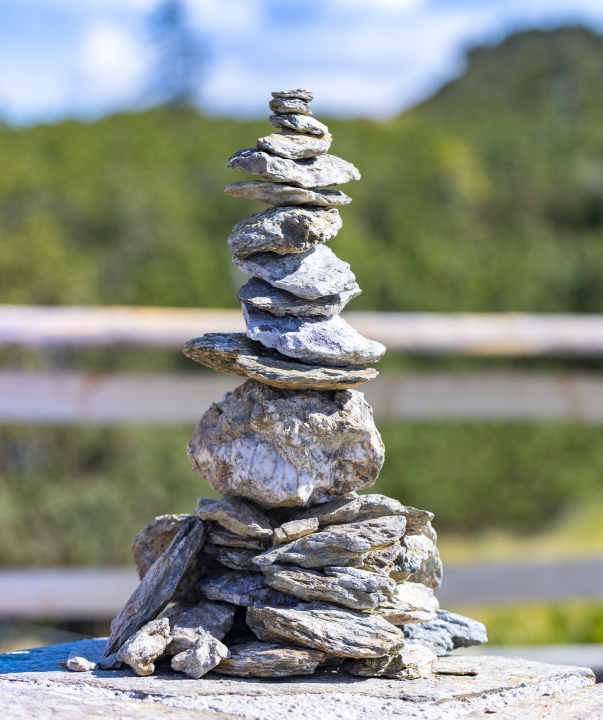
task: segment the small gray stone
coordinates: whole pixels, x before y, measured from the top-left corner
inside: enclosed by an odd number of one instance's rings
[[[138,676],[150,676],[155,670],[154,661],[163,653],[170,641],[170,624],[168,618],[162,618],[147,623],[124,643],[117,653],[117,659],[128,664]]]
[[[308,116],[312,116],[312,112],[308,104],[304,101],[298,98],[276,98],[269,102],[270,110],[275,114],[279,115],[296,114]]]
[[[304,88],[300,88],[296,89],[280,91],[275,91],[271,93],[273,98],[290,98],[299,99],[308,102],[312,101],[314,97],[313,93],[309,90]]]
[[[260,181],[248,181],[246,182],[238,182],[227,185],[224,190],[234,197],[242,197],[275,206],[300,205],[330,206],[341,205],[348,205],[352,199],[339,190],[319,189],[315,188],[311,189],[300,188],[285,184]]]
[[[233,259],[235,266],[243,272],[263,279],[274,286],[304,298],[315,299],[347,291],[356,291],[357,283],[348,263],[341,260],[325,245],[318,245],[304,252],[281,255],[269,252],[252,254],[243,260]]]
[[[414,680],[431,675],[433,665],[437,658],[435,654],[428,648],[422,645],[414,643],[405,643],[404,647],[398,650],[393,654],[378,658],[357,660],[349,664],[347,668],[352,675],[371,677],[387,677],[402,680]]]
[[[272,534],[272,527],[267,517],[256,507],[249,502],[241,498],[227,497],[219,499],[201,497],[198,501],[195,511],[202,520],[213,520],[229,531],[243,536],[255,538],[270,538]]]
[[[315,517],[319,520],[320,526],[361,521],[389,516],[407,516],[407,533],[409,522],[406,507],[396,500],[380,494],[368,494],[350,498],[339,498],[322,503],[297,511],[293,514],[292,519],[301,519]]]
[[[206,542],[203,548],[203,552],[214,558],[223,565],[234,570],[242,570],[257,569],[252,562],[253,558],[258,554],[256,550],[243,548],[215,545]]]
[[[317,666],[327,660],[327,655],[317,650],[260,642],[250,642],[231,646],[229,658],[224,660],[215,668],[213,672],[238,677],[286,677],[298,675],[309,675],[313,674]]]
[[[96,668],[97,664],[82,656],[71,653],[66,662],[58,661],[58,664],[74,672],[86,672]]]
[[[413,575],[419,572],[424,563],[434,555],[436,548],[433,542],[428,538],[421,534],[415,535],[408,535],[408,532],[401,541],[401,552],[396,560],[391,576],[398,582],[402,582],[409,579]]]
[[[336,156],[328,154],[304,159],[294,160],[279,157],[254,148],[247,148],[239,151],[229,159],[226,167],[259,176],[273,182],[286,183],[308,189],[342,184],[352,180],[360,180],[360,173],[352,164]]]
[[[329,133],[320,137],[289,131],[285,129],[279,133],[275,133],[257,140],[256,146],[260,149],[278,156],[289,159],[300,159],[322,155],[327,153],[330,147],[332,141],[332,137]]]
[[[432,589],[417,583],[403,582],[398,584],[394,595],[379,606],[376,611],[379,615],[395,625],[402,625],[427,622],[435,619],[439,604],[433,593]]]
[[[246,607],[255,605],[276,606],[281,606],[285,607],[297,604],[297,599],[285,595],[277,589],[270,586],[262,573],[243,571],[233,571],[235,572],[216,573],[201,580],[198,584],[198,588],[203,595],[210,600],[224,601],[233,605]]]
[[[209,633],[205,633],[203,636],[197,639],[192,647],[172,657],[171,666],[173,670],[186,674],[189,678],[198,679],[217,666],[221,661],[229,656],[229,651],[227,647]]]
[[[245,537],[231,532],[216,524],[210,531],[207,536],[207,542],[217,545],[221,545],[229,547],[249,548],[260,551],[267,549],[269,545],[269,540]]]
[[[292,608],[250,607],[247,612],[247,624],[260,639],[266,642],[289,643],[313,648],[329,654],[341,657],[362,658],[379,657],[393,652],[404,645],[403,633],[376,615],[362,614],[327,603],[313,602],[315,603],[301,603]]]
[[[170,624],[170,641],[165,651],[169,655],[176,655],[192,647],[198,639],[203,638],[207,632],[220,641],[227,634],[233,624],[235,609],[230,605],[219,602],[201,602],[192,607],[175,607],[167,617]]]
[[[274,530],[273,537],[273,545],[276,546],[287,542],[291,542],[314,532],[318,529],[319,525],[316,519],[312,518],[307,520],[289,521],[284,523],[279,527]]]
[[[334,208],[321,208],[287,206],[267,209],[240,222],[235,225],[228,239],[228,245],[234,257],[242,259],[256,252],[272,252],[283,254],[304,252],[317,245],[331,240],[341,228],[342,222],[338,211]]]
[[[443,610],[438,610],[435,619],[419,624],[412,624],[404,627],[404,634],[413,642],[421,643],[432,649],[438,656],[446,654],[456,649],[487,643],[488,639],[485,626],[479,622],[461,615]]]
[[[273,115],[269,117],[269,121],[275,128],[286,128],[297,132],[310,134],[318,136],[322,136],[328,133],[328,127],[314,118],[302,115],[294,114],[283,114],[281,115]]]

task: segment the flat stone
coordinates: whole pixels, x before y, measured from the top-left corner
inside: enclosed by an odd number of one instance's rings
[[[269,102],[269,107],[272,112],[277,115],[296,114],[308,116],[312,116],[312,112],[307,102],[304,101],[298,98],[276,98]]]
[[[226,167],[259,176],[276,183],[286,183],[308,189],[338,185],[354,180],[360,180],[360,173],[352,164],[334,155],[326,154],[315,157],[295,160],[283,158],[265,152],[256,148],[248,148],[237,151],[226,163]],[[299,116],[275,116],[280,119]],[[304,118],[305,121],[318,122],[310,118]]]
[[[332,140],[332,136],[328,133],[320,137],[306,134],[301,134],[284,129],[279,133],[275,133],[257,140],[256,146],[260,149],[278,156],[289,159],[300,159],[322,155],[327,153],[330,147]]]
[[[204,638],[207,633],[219,640],[223,639],[233,625],[235,608],[225,603],[219,602],[200,602],[192,607],[174,607],[167,617],[170,624],[170,641],[165,651],[167,655],[175,655],[193,647],[196,641]]]
[[[202,594],[209,600],[221,600],[233,605],[247,607],[260,604],[262,605],[290,607],[298,602],[295,598],[288,597],[278,590],[270,586],[262,573],[243,571],[233,571],[235,572],[216,573],[199,581],[198,587]]]
[[[272,534],[272,527],[268,518],[255,506],[242,498],[226,497],[219,499],[201,497],[198,501],[195,511],[199,518],[203,520],[213,520],[229,531],[243,536],[255,538],[270,538]]]
[[[274,530],[273,537],[273,545],[276,546],[284,543],[293,541],[305,536],[311,534],[317,530],[319,526],[318,521],[314,518],[305,520],[289,521],[284,523],[279,527]]]
[[[401,551],[401,545],[399,541],[388,547],[368,553],[362,557],[362,563],[359,568],[367,571],[389,577],[393,568],[395,560],[399,555]]]
[[[234,257],[242,259],[256,252],[273,252],[279,254],[297,253],[304,252],[317,245],[331,240],[343,226],[338,210],[334,208],[323,208],[286,206],[270,208],[254,215],[236,224],[228,239],[228,245]]]
[[[252,560],[258,554],[256,550],[237,547],[231,547],[211,544],[206,542],[202,551],[209,555],[223,565],[234,570],[242,570],[257,569],[253,564]]]
[[[117,659],[129,665],[138,676],[149,676],[155,671],[154,661],[164,652],[170,641],[170,624],[167,618],[150,621],[128,639],[117,652]]]
[[[441,662],[437,657],[432,666],[432,672],[436,674],[443,675],[473,676],[477,676],[479,672],[478,666],[471,657],[457,656],[454,656],[454,662],[450,662],[450,658],[447,658],[446,662]],[[410,644],[406,642],[406,647]]]
[[[317,650],[260,642],[250,642],[230,647],[230,657],[220,663],[215,672],[222,674],[239,677],[286,677],[298,675],[312,675],[319,664],[327,660],[327,655]]]
[[[260,181],[248,181],[229,184],[223,189],[234,197],[242,197],[275,206],[300,205],[331,206],[347,205],[351,202],[351,198],[338,190],[320,189],[316,188],[310,189],[295,187],[285,184]]]
[[[261,539],[246,537],[231,532],[216,524],[210,531],[207,536],[206,542],[217,545],[221,545],[231,547],[248,548],[256,550],[260,552],[268,548],[269,543],[269,539]]]
[[[266,642],[284,642],[313,648],[329,654],[341,657],[362,658],[379,657],[392,652],[403,646],[404,638],[401,632],[378,616],[358,613],[327,603],[314,602],[300,604],[292,608],[250,607],[247,612],[247,624],[260,639]]]
[[[237,359],[243,356],[248,357],[277,360],[282,360],[282,355],[276,351],[268,349],[263,345],[248,338],[245,333],[208,333],[200,337],[190,340],[185,344],[184,354],[191,359],[215,370],[245,377],[247,373],[237,364]]]
[[[396,589],[395,581],[370,572],[353,568],[325,568],[324,574],[312,570],[295,567],[272,565],[264,568],[267,583],[272,587],[306,601],[319,601],[330,602],[357,610],[371,610],[392,596]]]
[[[355,277],[350,270],[349,264],[341,260],[325,245],[318,245],[305,252],[280,255],[273,253],[255,253],[242,260],[234,258],[233,262],[238,269],[246,273],[262,279],[274,286],[304,298],[315,299],[347,291],[355,291],[357,286]]]
[[[322,136],[328,133],[328,127],[314,118],[298,114],[288,114],[276,115],[269,116],[269,121],[275,128],[284,128],[302,133],[306,133],[318,136]]]
[[[419,572],[424,563],[431,558],[436,551],[434,543],[428,538],[423,535],[408,535],[408,532],[401,541],[401,550],[400,554],[396,559],[394,567],[391,576],[398,582],[402,582],[409,579],[413,575]]]
[[[158,516],[134,537],[132,544],[132,553],[141,581],[158,557],[166,550],[179,530],[194,516],[187,514],[171,514]]]
[[[280,91],[275,91],[271,93],[273,98],[295,98],[303,100],[309,102],[313,100],[314,96],[310,90],[304,88],[302,89],[296,89]]]
[[[259,278],[252,277],[238,292],[237,299],[250,305],[257,309],[269,312],[273,315],[282,316],[289,315],[298,316],[327,316],[339,314],[350,300],[361,294],[361,289],[357,286],[351,290],[315,299],[303,298],[281,289],[275,287],[266,281]]]
[[[404,634],[413,642],[421,643],[432,649],[438,655],[443,655],[456,649],[488,643],[486,628],[481,622],[444,610],[438,610],[436,617],[424,623],[408,625],[404,629]]]
[[[435,619],[439,606],[438,600],[434,595],[432,589],[417,583],[403,582],[398,584],[395,593],[378,607],[376,612],[394,625],[402,625],[427,622]]]
[[[219,663],[230,655],[228,648],[209,633],[207,633],[197,639],[192,647],[174,656],[171,661],[171,666],[173,670],[186,674],[188,678],[198,679],[206,674],[211,670],[216,667]]]
[[[301,538],[291,543],[272,548],[254,558],[253,562],[259,569],[274,564],[290,563],[306,568],[358,566],[362,564],[362,557],[365,553],[384,548],[394,544],[405,534],[405,517],[393,516],[344,525],[329,526],[323,530]],[[414,594],[420,592],[415,589]],[[419,587],[413,584],[413,588]]]
[[[400,680],[413,680],[426,677],[431,674],[433,664],[436,660],[436,655],[428,648],[422,645],[413,643],[406,643],[404,647],[398,650],[393,654],[377,658],[357,660],[349,664],[346,669],[353,675],[376,677],[387,677]]]
[[[373,420],[371,409],[360,392],[353,390],[326,392],[298,390],[281,390],[256,381],[249,380],[211,406],[200,421],[189,444],[188,452],[192,467],[215,489],[223,494],[247,497],[264,507],[293,506],[326,499],[370,486],[375,481],[384,460],[384,447]]]

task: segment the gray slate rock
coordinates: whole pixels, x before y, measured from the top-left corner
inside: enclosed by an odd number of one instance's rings
[[[393,652],[402,647],[404,643],[404,637],[402,632],[378,616],[359,613],[327,603],[313,602],[315,603],[301,603],[292,608],[272,608],[252,607],[247,610],[247,624],[260,639],[266,642],[288,643],[313,648],[337,657],[366,658],[379,657]]]
[[[380,494],[369,494],[350,498],[339,498],[322,503],[297,511],[293,514],[292,519],[317,518],[320,526],[361,521],[389,516],[405,516],[407,521],[407,533],[413,524],[412,520],[413,514],[408,512],[415,509],[403,506],[399,501]],[[424,512],[425,523],[434,515]]]
[[[327,661],[327,655],[317,650],[270,643],[256,642],[250,642],[231,646],[229,658],[221,662],[219,666],[214,669],[216,673],[239,677],[286,677],[298,675],[312,675],[319,664]]]
[[[307,102],[297,98],[276,98],[269,102],[270,110],[277,115],[298,114],[300,115],[311,116],[312,112]]]
[[[358,568],[368,572],[375,573],[389,578],[395,562],[401,551],[401,543],[399,541],[388,547],[370,552],[362,557],[362,563]]]
[[[331,567],[325,568],[324,574],[312,570],[295,567],[272,565],[263,568],[267,582],[271,587],[306,601],[319,601],[330,602],[357,610],[371,610],[392,596],[396,589],[396,581],[365,571],[348,567],[339,568]]]
[[[270,541],[267,539],[261,539],[246,537],[231,532],[216,524],[208,533],[206,541],[215,545],[221,545],[229,547],[254,549],[260,552],[268,548]]]
[[[304,298],[315,299],[347,291],[356,291],[357,283],[348,263],[341,260],[325,245],[318,245],[304,252],[282,255],[270,252],[253,254],[242,260],[234,257],[233,262],[238,269],[246,273],[262,279],[274,286]]]
[[[242,356],[274,360],[282,360],[282,355],[276,351],[268,349],[260,343],[249,339],[245,333],[208,333],[200,337],[189,340],[184,346],[184,354],[191,359],[215,370],[245,377],[246,373],[237,363],[237,359]]]
[[[332,136],[328,133],[320,137],[293,132],[285,129],[279,133],[275,133],[257,140],[256,145],[259,149],[287,159],[300,159],[322,155],[327,153],[330,147],[332,140]]]
[[[428,538],[421,534],[417,535],[408,535],[408,532],[401,541],[401,550],[400,554],[396,559],[394,567],[391,576],[398,582],[402,582],[409,579],[413,575],[419,572],[424,563],[432,557],[436,551],[434,543]]]
[[[224,190],[234,197],[242,197],[275,206],[299,205],[332,206],[346,205],[351,202],[351,198],[338,190],[320,189],[316,188],[310,189],[295,187],[285,184],[260,181],[248,181],[246,182],[238,182],[227,185]]]
[[[273,115],[269,117],[269,121],[275,128],[284,128],[302,133],[307,133],[312,135],[321,136],[328,134],[328,127],[314,118],[297,114],[285,114],[281,115]]]
[[[342,227],[341,218],[336,208],[321,208],[287,206],[267,209],[240,222],[235,225],[228,239],[228,245],[234,257],[242,259],[256,252],[273,252],[279,254],[297,253],[304,252],[317,245],[331,240]]]
[[[188,678],[198,679],[214,668],[223,660],[229,657],[230,653],[227,647],[209,633],[205,633],[203,636],[198,638],[192,647],[172,657],[171,666],[173,670],[186,674]]]
[[[272,534],[272,527],[268,518],[255,506],[242,498],[226,497],[219,499],[201,497],[198,501],[195,511],[199,518],[203,520],[213,520],[229,531],[246,537],[259,538],[270,538]]]
[[[132,552],[134,561],[136,565],[140,580],[142,580],[158,557],[166,550],[179,530],[194,516],[186,514],[159,515],[133,538],[132,545]]]
[[[297,599],[286,595],[270,586],[262,573],[251,573],[247,571],[233,571],[235,572],[216,573],[201,580],[198,584],[198,589],[209,600],[223,601],[233,605],[246,607],[258,605],[289,607],[298,603]]]
[[[87,672],[97,668],[97,663],[89,660],[89,659],[76,653],[71,653],[66,661],[57,661],[59,665],[74,672]],[[121,665],[121,660],[119,664]]]
[[[127,663],[138,676],[150,676],[155,670],[154,662],[164,651],[170,641],[170,624],[167,618],[150,621],[127,640],[117,652],[117,659],[122,662]]]
[[[206,542],[202,551],[227,567],[234,570],[244,570],[257,569],[253,563],[253,558],[259,553],[255,550],[245,548],[216,545]]]
[[[393,516],[344,525],[329,526],[323,530],[301,538],[291,543],[273,548],[254,558],[253,562],[259,569],[270,565],[286,563],[299,565],[305,568],[309,568],[357,566],[362,564],[362,557],[365,553],[384,548],[394,544],[405,534],[405,518]]]
[[[360,179],[360,173],[352,164],[336,156],[328,154],[304,159],[294,160],[279,157],[254,148],[248,148],[237,151],[227,162],[226,167],[259,176],[276,183],[286,183],[308,189],[337,185]],[[281,118],[302,116],[280,116]],[[308,121],[313,119],[303,118]]]
[[[284,523],[279,527],[274,529],[273,538],[273,545],[276,546],[287,542],[291,542],[314,532],[318,529],[319,525],[316,519],[312,518],[307,520],[289,521]]]
[[[368,677],[387,677],[400,680],[414,680],[429,676],[432,672],[433,665],[437,658],[433,651],[423,645],[415,643],[405,643],[404,647],[398,650],[394,654],[371,659],[356,660],[347,666],[348,671],[353,675]]]
[[[188,453],[193,469],[209,482],[213,488],[224,494],[246,497],[265,507],[292,506],[318,501],[368,487],[375,481],[384,460],[384,447],[373,420],[371,409],[361,393],[353,390],[326,392],[298,390],[282,390],[249,380],[211,406],[200,421],[189,444]]]
[[[378,607],[376,611],[379,615],[395,625],[402,625],[427,622],[435,619],[439,604],[433,593],[432,589],[417,583],[403,582],[398,584],[395,593]]]
[[[235,608],[222,602],[200,602],[192,607],[183,607],[175,606],[167,616],[170,627],[170,641],[165,651],[167,655],[175,655],[193,647],[197,640],[204,638],[207,632],[220,641],[232,627],[234,619]]]
[[[294,98],[302,100],[308,102],[312,101],[314,97],[313,93],[309,90],[304,88],[299,88],[301,89],[296,89],[280,91],[275,91],[271,93],[273,98]]]
[[[443,565],[437,548],[435,548],[433,554],[424,562],[419,571],[408,578],[408,582],[414,582],[423,584],[437,592],[441,588],[443,577]]]
[[[405,636],[413,642],[421,643],[432,649],[439,656],[444,655],[456,649],[487,643],[488,639],[485,626],[478,621],[444,610],[438,610],[436,617],[429,621],[419,624],[408,625],[403,628]]]

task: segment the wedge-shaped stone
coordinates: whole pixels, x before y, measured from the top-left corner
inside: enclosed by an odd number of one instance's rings
[[[96,668],[98,664],[76,653],[71,653],[66,661],[58,661],[57,664],[74,672],[87,672]]]
[[[219,499],[201,497],[198,501],[195,511],[200,519],[218,522],[221,526],[232,532],[243,536],[255,538],[270,538],[272,534],[272,527],[268,518],[255,506],[243,499],[231,497],[226,497]]]
[[[239,301],[247,303],[255,308],[269,312],[273,315],[282,316],[289,315],[298,316],[327,316],[339,314],[350,300],[361,294],[361,290],[357,286],[352,290],[312,300],[300,297],[274,286],[262,279],[253,277],[239,290],[237,297]]]
[[[247,607],[257,605],[264,605],[288,607],[298,603],[297,599],[286,595],[270,586],[262,573],[243,571],[233,571],[235,572],[217,573],[213,574],[201,580],[198,584],[199,591],[208,599],[227,602],[233,605]]]
[[[294,160],[279,157],[254,148],[248,148],[239,151],[228,160],[226,167],[262,177],[269,181],[285,183],[308,189],[342,184],[352,180],[360,180],[360,173],[353,165],[336,156],[327,154],[304,159]],[[281,118],[302,116],[276,116]],[[312,118],[303,118],[308,121]]]
[[[262,383],[249,380],[211,406],[200,421],[189,444],[188,453],[193,468],[222,494],[246,497],[265,507],[290,507],[329,498],[370,486],[376,478],[383,462],[384,447],[373,420],[371,409],[361,393],[353,390],[328,392],[277,389]]]
[[[404,634],[410,641],[423,644],[430,648],[438,655],[444,655],[458,648],[468,647],[483,644],[488,642],[485,626],[479,622],[461,615],[443,610],[438,610],[436,618],[420,624],[412,624],[404,627]]]
[[[291,542],[307,535],[311,534],[317,530],[319,526],[317,520],[313,518],[311,519],[285,522],[279,527],[274,530],[273,537],[273,545],[276,546],[287,542]]]
[[[213,670],[217,673],[238,677],[285,677],[299,675],[312,675],[319,664],[327,661],[327,655],[317,650],[270,643],[254,642],[234,645],[230,647],[230,657],[224,660]]]
[[[381,616],[395,625],[401,625],[426,622],[435,619],[439,604],[431,589],[419,583],[403,582],[398,584],[394,595],[379,606],[376,611]]]
[[[308,102],[312,101],[314,96],[311,90],[305,89],[294,89],[290,90],[278,91],[273,91],[271,94],[273,98],[294,98],[302,100]]]
[[[342,657],[361,658],[381,657],[403,647],[404,641],[403,633],[376,615],[359,613],[327,603],[313,602],[315,603],[302,603],[292,608],[272,608],[250,607],[247,612],[247,624],[260,639],[266,642],[291,643],[316,649],[331,655]]]
[[[127,640],[117,652],[117,659],[122,662],[127,663],[138,676],[150,676],[155,670],[154,662],[164,651],[170,641],[170,624],[167,618],[150,621]]]
[[[406,518],[399,516],[393,516],[344,525],[329,526],[322,531],[314,533],[287,544],[273,548],[254,558],[253,563],[260,568],[275,564],[289,563],[299,565],[306,568],[317,568],[331,566],[341,567],[361,565],[363,554],[393,545],[404,535]]]
[[[134,538],[132,544],[132,552],[139,576],[142,580],[150,568],[157,559],[168,547],[177,533],[193,516],[186,514],[159,515],[138,534]]]
[[[434,543],[428,538],[421,534],[415,535],[408,535],[408,532],[401,541],[401,551],[395,562],[391,575],[397,582],[402,582],[408,579],[419,571],[425,562],[433,556],[436,551]]]
[[[338,568],[330,567],[325,569],[323,574],[312,570],[295,567],[272,565],[264,568],[267,584],[289,595],[293,595],[305,601],[319,601],[330,602],[357,610],[371,610],[393,595],[396,589],[395,581],[371,572],[348,567]]]
[[[262,211],[236,224],[228,239],[228,245],[234,257],[242,259],[256,252],[273,252],[279,254],[297,253],[304,252],[317,245],[331,240],[341,228],[342,222],[338,210],[334,208],[321,208],[285,206]]]
[[[347,263],[338,259],[330,249],[324,245],[318,245],[305,252],[286,255],[279,255],[275,253],[254,253],[243,260],[233,259],[235,266],[244,272],[260,278],[275,286],[304,298],[315,299],[348,291],[354,291],[357,286],[356,280]]]
[[[299,114],[292,114],[273,115],[269,117],[269,121],[275,128],[284,128],[302,133],[306,133],[318,136],[323,136],[328,133],[328,127],[314,118]]]
[[[302,134],[284,129],[279,133],[275,133],[257,140],[256,145],[259,149],[287,159],[300,159],[322,155],[327,153],[332,141],[332,137],[329,133],[319,137],[306,134]]]
[[[268,349],[260,343],[249,339],[245,333],[208,333],[200,337],[190,340],[185,344],[184,354],[191,359],[212,369],[240,376],[247,376],[244,371],[237,363],[237,359],[241,356],[259,357],[277,360],[282,359],[282,355],[276,351]]]
[[[259,553],[255,550],[245,548],[216,545],[206,542],[202,551],[216,560],[221,564],[233,570],[247,570],[252,569],[257,570],[256,566],[252,563],[254,557]]]
[[[167,616],[170,626],[170,641],[165,651],[167,655],[175,655],[193,647],[196,641],[204,638],[207,632],[220,641],[232,627],[234,618],[235,608],[222,602],[200,602],[192,607],[186,607],[176,606]]]
[[[191,647],[176,655],[172,658],[171,665],[173,670],[186,674],[189,678],[198,679],[217,666],[223,660],[229,656],[229,651],[227,647],[209,633],[205,633],[202,637],[199,637]]]
[[[276,98],[269,102],[269,106],[272,112],[277,115],[296,114],[311,116],[312,112],[308,104],[304,101],[298,98]]]
[[[262,539],[246,537],[230,532],[216,523],[208,533],[206,541],[215,545],[221,545],[229,547],[242,548],[248,548],[256,550],[260,552],[268,548],[271,543],[269,539]]]
[[[242,197],[275,206],[299,205],[330,206],[348,205],[352,199],[339,190],[317,189],[306,189],[284,184],[259,181],[248,181],[246,182],[238,182],[227,185],[223,190],[235,197]]]
[[[355,660],[347,666],[348,671],[353,675],[369,677],[387,677],[402,680],[414,680],[419,678],[426,677],[432,673],[433,665],[437,658],[433,651],[423,645],[415,643],[405,643],[404,647],[398,650],[394,654],[372,659]]]

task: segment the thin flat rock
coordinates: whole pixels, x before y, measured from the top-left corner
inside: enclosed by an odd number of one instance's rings
[[[439,603],[432,589],[418,583],[404,582],[398,584],[394,595],[381,604],[376,610],[379,615],[395,625],[403,625],[433,621],[439,608]]]
[[[299,205],[330,206],[348,205],[352,199],[339,190],[317,189],[319,188],[306,189],[284,184],[260,181],[248,181],[246,182],[238,182],[227,185],[224,190],[234,197],[242,197],[275,206]]]
[[[194,516],[186,514],[169,514],[158,516],[134,537],[132,544],[132,552],[134,561],[141,581],[149,569],[157,559],[168,547],[179,530]]]
[[[404,627],[404,634],[413,642],[422,643],[431,649],[439,656],[460,648],[483,644],[488,642],[486,627],[480,622],[464,616],[444,610],[438,610],[436,617],[429,621],[419,624],[412,624]]]
[[[267,549],[270,544],[269,539],[261,539],[246,537],[229,531],[216,524],[208,533],[206,541],[213,544],[234,547],[254,549],[260,551]]]
[[[313,92],[307,89],[303,88],[296,89],[279,91],[273,91],[271,94],[273,98],[288,98],[299,99],[308,102],[312,101],[314,97]]]
[[[199,518],[203,520],[213,520],[229,531],[243,536],[255,538],[270,538],[272,534],[272,527],[269,520],[262,511],[252,504],[244,499],[231,497],[226,497],[218,499],[201,497],[198,501],[195,511]]]
[[[235,570],[257,570],[256,566],[252,563],[254,557],[259,553],[255,550],[246,548],[222,546],[206,542],[203,548],[203,552],[213,558],[226,567]]]
[[[328,154],[297,160],[282,158],[265,152],[256,148],[246,148],[235,153],[226,163],[226,167],[259,176],[276,183],[286,183],[296,186],[309,189],[343,184],[351,180],[360,180],[360,173],[352,164],[336,156]]]
[[[311,519],[285,522],[279,527],[274,529],[273,538],[273,545],[276,546],[287,542],[291,542],[307,535],[311,534],[317,530],[319,526],[317,519]]]
[[[300,159],[322,155],[328,153],[332,141],[332,137],[329,133],[320,137],[288,131],[283,129],[280,133],[275,133],[257,140],[256,145],[259,149],[287,159]]]
[[[323,136],[328,134],[328,127],[314,118],[303,115],[296,114],[292,114],[273,115],[269,117],[269,122],[276,128],[284,128],[301,133],[306,133],[317,136]]]
[[[269,107],[272,112],[277,115],[298,114],[300,115],[311,116],[312,112],[307,102],[304,101],[298,98],[275,98],[269,102]]]
[[[268,584],[266,578],[262,573],[243,571],[235,571],[223,573],[216,573],[201,580],[197,586],[201,593],[209,600],[222,601],[233,605],[247,607],[257,605],[288,607],[297,604],[297,599],[286,595]]]
[[[224,660],[214,669],[216,673],[239,677],[248,677],[252,678],[263,677],[276,678],[300,675],[312,675],[319,664],[327,661],[327,655],[317,650],[270,643],[256,642],[250,642],[230,647],[230,657]]]
[[[246,374],[237,363],[238,356],[247,356],[278,360],[282,357],[278,352],[268,349],[260,343],[249,339],[245,333],[206,333],[205,335],[190,340],[185,344],[183,352],[189,358],[212,369],[244,377]]]
[[[347,665],[347,670],[353,675],[369,677],[387,677],[400,680],[414,680],[426,677],[431,674],[436,655],[429,649],[423,645],[412,643],[406,643],[404,647],[392,654],[378,658],[357,660]]]

